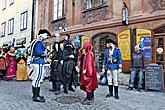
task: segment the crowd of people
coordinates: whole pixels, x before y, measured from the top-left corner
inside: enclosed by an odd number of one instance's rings
[[[92,51],[92,44],[89,42],[85,42],[81,46],[80,39],[74,39],[74,41],[70,41],[70,34],[65,35],[64,39],[60,41],[55,41],[54,43],[52,52],[48,52],[43,42],[48,36],[51,36],[50,32],[45,29],[41,29],[35,39],[31,43],[30,52],[23,47],[18,48],[15,53],[15,49],[13,45],[5,46],[1,49],[0,54],[0,78],[9,81],[16,77],[16,81],[24,81],[30,79],[32,80],[32,93],[33,95],[32,100],[38,102],[45,102],[45,97],[40,95],[40,88],[46,73],[45,65],[50,63],[50,66],[46,69],[50,69],[49,75],[49,80],[52,84],[52,89],[51,87],[49,91],[55,92],[55,95],[59,95],[61,92],[61,86],[63,86],[63,92],[68,95],[68,91],[74,92],[78,84],[80,87],[80,89],[86,92],[86,96],[82,102],[82,104],[89,105],[94,101],[94,91],[98,88],[98,84],[96,72],[96,66],[94,57],[94,53]],[[113,97],[114,95],[115,99],[119,99],[118,90],[118,73],[122,72],[122,57],[121,53],[119,49],[115,47],[117,43],[111,39],[107,39],[106,43],[108,47],[105,49],[103,61],[102,73],[106,73],[109,91],[105,98]],[[143,56],[140,54],[138,46],[134,49],[137,50],[133,58],[132,65],[133,70],[131,74],[129,87],[128,90],[133,90],[134,83],[136,71],[140,71],[139,76],[139,86],[138,90],[140,91],[142,87],[141,88],[142,80],[143,76],[141,71],[144,66]],[[51,62],[47,61],[48,58],[50,58]]]
[[[25,48],[23,49],[22,47],[16,50],[15,49],[15,48],[12,43],[11,45],[8,46],[6,45],[3,46],[0,51],[0,80],[10,81],[14,79],[12,78],[16,78],[17,81],[29,80],[28,79],[27,66],[26,65],[27,59],[25,54],[26,54]]]

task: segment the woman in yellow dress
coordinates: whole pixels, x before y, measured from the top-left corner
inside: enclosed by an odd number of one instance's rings
[[[24,55],[23,50],[22,52],[21,50],[20,55],[17,59],[17,66],[16,79],[18,81],[23,81],[28,80],[28,76],[26,64],[27,59]]]

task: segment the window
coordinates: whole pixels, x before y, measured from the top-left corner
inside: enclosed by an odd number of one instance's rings
[[[1,36],[4,37],[5,35],[6,26],[6,22],[5,22],[1,24],[2,32],[1,31]]]
[[[9,4],[12,5],[14,2],[14,0],[9,0]]]
[[[9,20],[8,23],[8,35],[9,35],[13,34],[14,28],[14,18],[13,18]]]
[[[26,30],[27,28],[27,24],[28,16],[28,12],[26,11],[22,13],[21,12],[20,24],[20,28],[21,32],[22,30]]]
[[[95,7],[100,6],[104,4],[104,0],[86,0],[86,9],[94,8]]]
[[[2,0],[2,10],[6,9],[6,0]]]
[[[63,17],[64,13],[64,0],[53,0],[53,20],[56,20]]]

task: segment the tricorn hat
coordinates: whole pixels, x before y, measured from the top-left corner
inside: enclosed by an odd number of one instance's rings
[[[51,33],[46,29],[40,29],[38,35],[46,33],[48,36],[51,36]]]
[[[112,43],[116,45],[117,44],[114,40],[110,39],[106,39],[106,43]]]

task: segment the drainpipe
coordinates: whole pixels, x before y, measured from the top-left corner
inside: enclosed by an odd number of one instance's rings
[[[35,28],[34,30],[35,26],[35,10],[36,4],[36,0],[33,0],[32,3],[32,18],[31,31],[31,41],[33,41],[34,37],[34,32]]]

